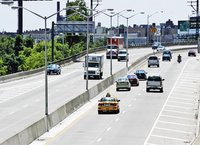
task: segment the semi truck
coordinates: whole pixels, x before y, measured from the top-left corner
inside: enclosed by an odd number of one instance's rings
[[[88,54],[88,78],[92,78],[101,79],[103,75],[103,69],[104,59],[104,55],[102,54]],[[87,71],[87,56],[85,56],[84,69],[84,79],[86,79]]]
[[[119,49],[122,49],[124,45],[124,38],[119,36],[115,36],[113,37],[108,37],[107,40],[107,45],[106,58],[109,59],[110,59],[112,55],[112,59],[113,58],[117,59],[118,57],[118,53]]]

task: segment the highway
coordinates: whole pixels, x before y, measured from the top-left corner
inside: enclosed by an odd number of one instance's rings
[[[38,74],[31,77],[10,82],[0,84],[0,108],[1,112],[0,117],[0,143],[11,136],[12,136],[19,132],[23,129],[31,125],[45,116],[44,113],[45,109],[44,78],[44,74]],[[74,63],[62,67],[61,75],[54,75],[48,76],[49,108],[49,114],[55,110],[73,98],[74,98],[86,90],[86,82],[83,78],[83,58],[81,58],[79,62]],[[134,49],[130,50],[130,62],[134,62],[135,60],[148,53],[152,52],[152,49],[143,48],[141,49]],[[117,62],[117,60],[113,60],[113,73],[114,73],[125,67],[125,62]],[[103,78],[107,78],[110,74],[110,60],[105,59],[104,70],[104,74]],[[102,80],[89,80],[89,88],[90,88]]]
[[[12,136],[29,126],[43,117],[44,117],[44,108],[45,104],[44,99],[44,74],[38,74],[28,78],[0,84],[0,108],[1,112],[0,117],[0,128],[1,126],[0,135],[0,143],[11,136]],[[72,63],[74,64],[67,65],[62,68],[62,74],[57,76],[58,75],[53,75],[48,77],[49,81],[49,114],[55,110],[73,98],[74,98],[80,94],[85,91],[85,82],[83,78],[83,70],[82,63],[83,59],[80,59],[80,62]],[[152,52],[151,48],[142,48],[138,49],[130,49],[129,54],[130,52],[130,63],[135,61],[142,56],[148,53]],[[125,67],[125,62],[118,62],[115,60],[113,60],[113,73],[114,73]],[[104,78],[108,77],[110,72],[109,68],[110,66],[110,60],[105,59],[104,74]],[[101,81],[102,80],[89,80],[89,88]],[[151,113],[156,113],[155,111]],[[164,104],[160,104],[161,106]]]
[[[116,92],[115,84],[108,88],[77,111],[64,120],[64,121],[49,132],[40,137],[37,141],[34,142],[30,145],[120,145],[124,144],[129,145],[189,145],[195,137],[197,126],[197,120],[196,115],[198,112],[198,103],[200,92],[200,69],[199,65],[200,61],[200,57],[188,57],[186,52],[181,53],[183,60],[180,64],[177,63],[176,58],[177,54],[173,54],[173,58],[171,62],[166,61],[161,63],[160,68],[148,68],[146,63],[144,63],[128,73],[133,73],[137,69],[145,69],[148,73],[148,75],[159,74],[165,79],[164,84],[164,93],[156,92],[146,92],[146,81],[140,81],[140,85],[137,87],[132,87],[131,91],[122,91]],[[108,92],[109,92],[120,99],[120,114],[106,114],[98,115],[97,110],[97,104],[99,99]]]

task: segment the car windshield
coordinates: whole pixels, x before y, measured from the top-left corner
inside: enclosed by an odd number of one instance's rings
[[[52,64],[47,67],[49,68],[57,68],[57,65],[56,64]]]
[[[148,81],[161,81],[161,77],[157,76],[149,76],[148,79]]]
[[[123,77],[125,78],[119,78],[118,81],[119,82],[127,81],[129,79],[127,78]]]
[[[126,54],[126,51],[119,51],[119,54]]]
[[[159,59],[155,56],[153,56],[148,58],[151,60],[155,60]]]
[[[119,47],[114,45],[113,44],[112,49],[117,49]],[[109,45],[108,44],[107,49],[111,49],[111,45]]]
[[[129,79],[136,78],[138,77],[135,75],[129,75],[127,76]]]
[[[145,71],[143,70],[136,70],[136,73],[145,73]]]
[[[99,68],[99,63],[88,63],[88,67],[92,67]]]
[[[105,98],[101,98],[100,102],[101,100],[101,102],[108,101],[116,101],[116,98],[108,97],[103,97]]]

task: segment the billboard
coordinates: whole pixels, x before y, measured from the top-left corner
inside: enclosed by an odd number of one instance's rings
[[[187,20],[181,20],[183,21],[178,21],[178,29],[183,32],[184,30],[184,32],[188,31],[189,27],[189,21]]]

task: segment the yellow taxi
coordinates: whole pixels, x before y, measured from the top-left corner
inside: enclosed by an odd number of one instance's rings
[[[106,113],[107,112],[111,112],[118,113],[120,112],[119,103],[121,101],[114,97],[103,97],[99,100],[98,105],[98,114]]]

